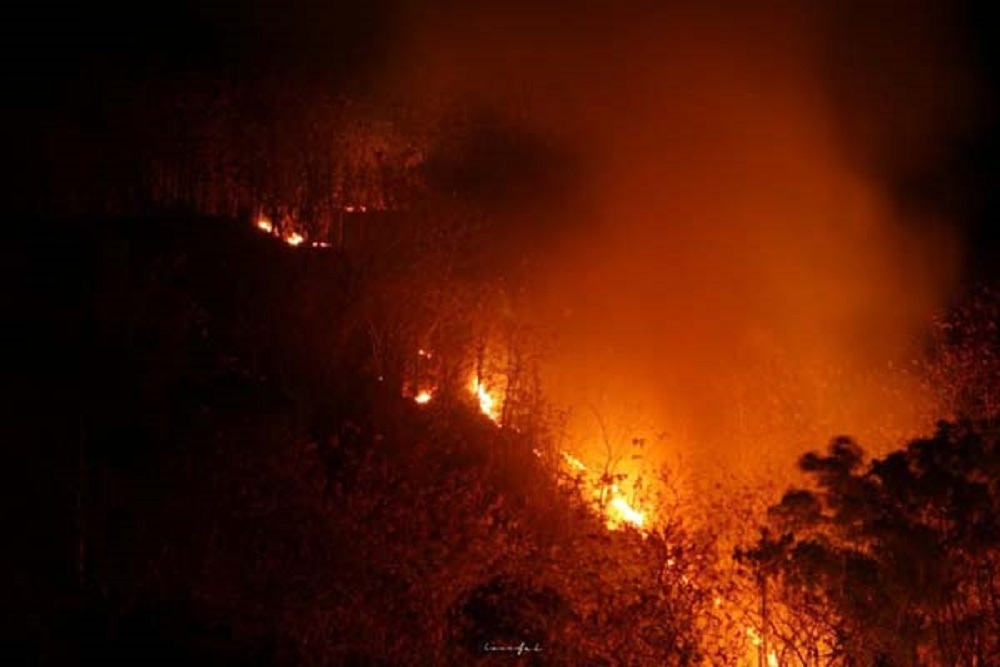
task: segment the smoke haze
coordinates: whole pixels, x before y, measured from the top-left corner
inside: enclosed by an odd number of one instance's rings
[[[547,242],[542,275],[532,279],[534,311],[555,332],[556,348],[547,378],[557,397],[573,407],[575,447],[599,463],[593,414],[613,420],[637,413],[664,460],[675,455],[704,468],[791,470],[795,455],[845,431],[873,450],[934,419],[916,385],[903,372],[929,314],[945,299],[959,266],[959,245],[946,220],[900,204],[895,181],[925,168],[971,121],[972,84],[961,76],[948,14],[931,7],[899,13],[873,3],[822,11],[805,2],[660,9],[660,3],[611,8],[607,3],[511,3],[449,8],[424,5],[400,20],[400,49],[384,73],[384,92],[430,108],[462,100],[567,149],[576,186],[553,202],[538,192],[536,208],[506,221],[512,235],[522,226],[540,226]]]

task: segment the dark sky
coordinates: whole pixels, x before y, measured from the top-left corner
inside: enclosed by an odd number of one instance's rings
[[[102,108],[90,102],[110,89],[216,77],[278,81],[273,105],[314,85],[355,97],[391,98],[419,111],[445,96],[485,110],[498,128],[510,123],[515,131],[469,145],[502,154],[503,138],[521,135],[528,156],[538,136],[571,147],[586,186],[538,216],[539,223],[557,227],[560,244],[533,278],[533,310],[560,342],[546,381],[560,404],[583,405],[602,392],[641,406],[655,426],[676,433],[680,448],[710,468],[741,448],[728,446],[733,424],[719,417],[718,405],[744,400],[743,389],[768,379],[773,396],[813,401],[802,407],[803,419],[823,437],[848,429],[866,441],[883,423],[873,412],[893,411],[909,427],[919,394],[872,369],[884,369],[951,291],[961,245],[966,278],[1000,277],[1000,245],[990,235],[1000,212],[1000,116],[996,112],[1000,81],[993,64],[999,51],[985,4],[911,3],[902,11],[895,0],[688,2],[675,6],[649,0],[618,4],[597,0],[453,2],[441,0],[298,4],[210,0],[177,4],[157,0],[128,6],[24,5],[3,25],[17,131],[29,148],[53,117],[74,119]],[[803,445],[799,427],[788,423],[788,439],[768,454],[753,450],[754,459],[790,461]],[[844,371],[844,400],[827,401],[820,370]],[[773,348],[797,361],[785,374],[775,372]],[[773,433],[780,425],[761,424],[760,432]]]
[[[287,71],[298,67],[315,75],[336,78],[363,71],[384,53],[393,14],[382,2],[287,3],[264,0],[246,2],[153,0],[141,3],[82,3],[58,2],[21,3],[13,8],[5,26],[6,41],[16,69],[70,77],[81,71],[97,74],[122,73],[142,75],[144,71],[163,69],[182,72],[190,69],[244,72],[269,66]]]
[[[20,2],[4,12],[4,73],[8,84],[8,109],[25,111],[19,121],[53,113],[71,113],[72,106],[98,88],[196,72],[246,79],[268,72],[296,81],[307,81],[354,94],[365,94],[377,81],[384,68],[396,58],[398,45],[425,16],[448,16],[443,3],[396,0],[294,3],[260,0],[247,2],[157,0],[131,3]],[[938,208],[961,220],[975,240],[976,261],[983,270],[997,263],[997,246],[989,241],[991,222],[1000,212],[1000,197],[995,186],[1000,175],[1000,117],[994,107],[1000,91],[1000,76],[994,64],[1000,55],[987,2],[968,2],[950,13],[960,39],[949,47],[960,51],[963,65],[980,86],[976,130],[951,139],[929,167],[895,170],[889,176],[904,205]],[[851,9],[841,13],[847,26],[842,44],[831,62],[835,78],[838,67],[849,73],[858,64],[851,61],[857,41],[869,33],[885,43],[885,34],[905,33],[907,15],[886,2],[884,16],[872,20],[865,3],[856,3],[859,24],[865,23],[865,29],[853,29]],[[604,20],[606,12],[589,12],[584,2],[567,31]],[[562,2],[546,3],[546,12],[559,13]],[[531,3],[508,3],[534,11]],[[862,127],[856,135],[867,140]]]

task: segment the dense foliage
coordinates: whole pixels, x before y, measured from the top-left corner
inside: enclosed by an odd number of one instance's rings
[[[1000,584],[996,577],[1000,547],[1000,446],[996,432],[978,429],[969,423],[942,424],[932,437],[915,440],[904,449],[865,465],[861,449],[848,437],[833,440],[826,454],[810,453],[801,458],[800,466],[815,482],[813,490],[790,490],[770,511],[774,532],[764,532],[757,546],[741,555],[756,571],[762,590],[770,587],[776,609],[770,627],[783,649],[805,664],[954,665],[987,665],[1000,661]]]

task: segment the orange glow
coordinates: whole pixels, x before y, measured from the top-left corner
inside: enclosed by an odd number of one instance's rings
[[[570,466],[579,471],[586,471],[587,468],[579,459],[564,451],[562,454],[564,459]]]
[[[288,244],[292,246],[298,246],[304,242],[304,237],[296,232],[292,232],[284,237],[284,241]]]
[[[627,501],[619,495],[615,495],[609,503],[609,507],[607,523],[609,528],[614,529],[624,522],[638,528],[642,528],[645,522],[645,517],[643,513],[631,507]]]
[[[273,224],[271,220],[265,216],[260,216],[257,220],[256,224],[257,228],[267,233],[273,233],[274,229]]]
[[[432,392],[428,390],[420,390],[414,397],[414,401],[419,404],[427,404],[432,400],[433,396]]]
[[[682,457],[691,478],[710,480],[791,477],[803,443],[823,443],[834,433],[850,432],[875,455],[933,424],[938,415],[921,413],[928,399],[912,379],[885,366],[921,335],[926,315],[945,301],[960,258],[956,240],[939,213],[901,206],[880,170],[936,154],[937,142],[963,124],[965,82],[947,74],[953,67],[929,67],[931,42],[876,38],[889,51],[913,49],[913,56],[891,61],[929,87],[881,85],[847,70],[831,78],[825,21],[792,3],[738,3],[729,11],[690,3],[649,3],[663,10],[621,13],[616,3],[601,3],[578,25],[572,3],[547,3],[541,19],[534,3],[478,3],[453,21],[413,17],[418,31],[390,77],[411,98],[437,109],[438,99],[474,100],[519,129],[570,148],[565,192],[525,195],[542,218],[572,219],[572,226],[552,228],[558,247],[526,286],[526,307],[559,343],[543,361],[546,395],[581,419],[602,383],[619,381],[626,388],[614,400],[642,405],[650,420],[672,432],[670,448],[649,442],[648,457]],[[873,99],[873,91],[914,112],[902,124]],[[948,94],[905,99],[911,90],[948,90]],[[622,73],[594,85],[594,71]],[[532,86],[523,86],[525,63],[531,63]],[[925,26],[934,35],[939,22]]]
[[[763,643],[763,636],[753,627],[749,625],[746,629],[746,633],[753,647],[760,647]],[[775,651],[772,649],[768,651],[766,660],[767,662],[767,667],[780,667],[780,662]]]
[[[498,408],[499,401],[497,399],[478,378],[473,377],[470,382],[469,388],[472,395],[476,397],[479,405],[480,411],[495,423],[500,426],[500,414]]]
[[[600,479],[594,476],[579,475],[579,473],[590,473],[589,469],[580,459],[565,451],[561,451],[562,458],[571,469],[576,472],[578,479],[582,480],[584,494],[596,499],[606,495],[609,499],[604,510],[606,525],[609,530],[621,529],[627,525],[641,530],[646,522],[646,514],[632,506],[620,492],[616,484],[609,485],[601,483]]]

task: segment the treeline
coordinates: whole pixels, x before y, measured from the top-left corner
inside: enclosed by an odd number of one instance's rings
[[[541,418],[534,429],[508,411],[511,427],[500,429],[482,414],[463,386],[421,407],[364,366],[374,361],[356,317],[365,311],[367,283],[337,253],[300,251],[226,220],[146,218],[59,229],[65,253],[42,242],[22,269],[21,284],[47,284],[74,304],[40,324],[46,345],[27,356],[40,360],[66,335],[79,342],[46,372],[20,374],[25,392],[48,397],[44,415],[61,419],[19,419],[12,442],[22,443],[32,473],[15,482],[22,514],[6,557],[18,583],[3,598],[16,658],[41,664],[463,665],[496,660],[483,646],[527,642],[542,649],[526,659],[536,664],[647,664],[653,657],[688,665],[699,653],[695,623],[698,609],[710,604],[709,592],[693,586],[695,570],[708,560],[708,546],[673,523],[643,539],[636,532],[608,533],[569,479],[560,491],[555,435]],[[477,339],[453,322],[469,353],[476,359]],[[85,251],[53,275],[70,248]],[[392,344],[411,350],[405,327]],[[387,291],[400,298],[386,303],[401,306],[412,293]],[[502,341],[517,340],[518,330],[505,330]]]
[[[766,535],[740,552],[744,573],[730,571],[725,536],[716,535],[721,513],[704,522],[687,520],[687,507],[670,507],[645,537],[633,530],[609,532],[560,465],[558,424],[526,399],[503,430],[481,414],[464,385],[467,372],[509,374],[527,391],[533,384],[529,357],[493,357],[482,341],[516,343],[533,335],[496,312],[462,253],[415,252],[429,264],[357,265],[337,253],[296,250],[233,221],[166,217],[68,227],[27,254],[16,284],[33,287],[24,296],[45,318],[42,330],[12,349],[20,359],[57,361],[46,366],[22,363],[21,388],[45,409],[24,412],[11,442],[21,443],[32,474],[10,481],[19,501],[7,506],[17,536],[5,554],[18,581],[3,598],[23,656],[42,664],[144,663],[304,665],[470,665],[500,660],[483,647],[525,644],[542,650],[521,658],[538,665],[765,664],[800,665],[983,665],[997,660],[998,444],[983,390],[955,371],[974,421],[951,426],[869,464],[852,441],[838,439],[827,453],[804,456],[801,466],[814,483],[776,503]],[[972,312],[990,308],[985,294],[955,308],[941,351],[986,362],[997,348],[995,328]],[[406,396],[407,383],[427,380],[442,392],[423,407]],[[717,499],[720,510],[736,518],[741,503],[730,497]],[[43,288],[66,303],[29,300]],[[758,519],[749,513],[743,527],[755,531]],[[370,329],[384,345],[380,362]]]
[[[243,81],[220,76],[153,74],[142,80],[103,81],[101,86],[82,86],[63,111],[50,111],[39,139],[40,159],[48,167],[39,184],[47,196],[37,198],[42,213],[134,215],[169,210],[233,217],[263,212],[279,222],[289,216],[311,230],[324,231],[345,207],[379,209],[398,207],[412,200],[420,183],[416,175],[427,150],[426,140],[400,111],[382,115],[376,108],[312,87],[259,77]]]
[[[798,464],[811,480],[810,488],[789,490],[770,510],[771,525],[764,529],[757,545],[739,554],[757,580],[763,631],[781,665],[991,665],[1000,661],[1000,583],[1000,441],[996,430],[967,423],[942,423],[934,435],[912,441],[905,448],[866,464],[862,450],[849,438],[836,438],[825,453],[808,453]]]

